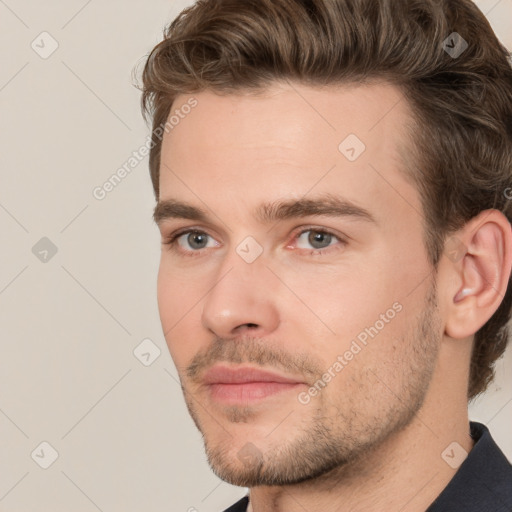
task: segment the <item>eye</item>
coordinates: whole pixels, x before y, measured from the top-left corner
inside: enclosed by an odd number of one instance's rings
[[[171,248],[179,247],[179,250],[186,252],[197,252],[203,249],[214,247],[220,245],[211,236],[204,232],[197,230],[188,230],[188,231],[177,233],[164,243],[171,246]]]
[[[339,237],[327,231],[320,229],[308,229],[301,232],[296,238],[296,248],[301,249],[310,249],[321,250],[340,243],[345,243]]]

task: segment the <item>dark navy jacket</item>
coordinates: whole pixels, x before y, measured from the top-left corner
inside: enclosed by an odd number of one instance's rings
[[[425,512],[512,512],[512,466],[494,441],[487,427],[480,423],[470,422],[470,433],[475,442],[474,446],[447,486]],[[223,512],[246,512],[249,500],[248,495]]]

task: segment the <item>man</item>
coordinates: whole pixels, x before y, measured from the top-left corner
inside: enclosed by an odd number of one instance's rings
[[[467,403],[486,388],[493,375],[493,363],[505,351],[512,298],[511,286],[512,246],[510,189],[512,169],[512,71],[505,52],[481,12],[468,0],[202,0],[181,13],[149,56],[143,74],[143,108],[154,117],[150,167],[157,204],[154,215],[163,241],[158,281],[159,311],[168,346],[178,371],[188,410],[203,437],[210,466],[221,479],[251,491],[228,511],[278,512],[385,511],[512,511],[512,468],[484,425],[469,422]]]

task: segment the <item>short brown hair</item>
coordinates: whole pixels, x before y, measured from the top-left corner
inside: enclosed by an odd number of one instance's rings
[[[415,120],[406,174],[415,184],[422,199],[425,247],[434,270],[451,235],[482,210],[493,208],[502,211],[510,222],[512,218],[512,206],[504,191],[512,184],[512,71],[507,50],[498,40],[485,17],[471,0],[200,0],[184,11],[164,30],[164,38],[151,52],[144,66],[142,104],[144,115],[153,117],[153,145],[150,155],[150,172],[155,193],[158,200],[161,133],[155,136],[155,130],[165,124],[177,94],[191,94],[208,89],[222,94],[245,90],[263,90],[275,81],[290,80],[314,86],[380,80],[396,85],[407,99]],[[494,362],[504,353],[508,340],[508,323],[512,305],[511,280],[497,311],[475,335],[468,390],[469,400],[484,391],[494,376]]]

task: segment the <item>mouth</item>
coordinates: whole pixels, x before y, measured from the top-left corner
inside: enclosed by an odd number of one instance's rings
[[[203,382],[206,386],[212,400],[228,405],[244,404],[258,402],[275,395],[294,390],[306,385],[300,378],[288,377],[251,367],[231,367],[216,365],[206,372],[203,378]]]

